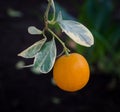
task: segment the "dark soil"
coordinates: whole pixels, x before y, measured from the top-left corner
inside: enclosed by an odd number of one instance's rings
[[[25,1],[17,0],[13,2],[5,0],[7,1],[0,1],[0,112],[45,112],[43,111],[50,112],[120,112],[120,101],[119,97],[120,93],[120,85],[118,77],[114,77],[110,74],[99,73],[91,74],[91,77],[86,87],[79,91],[74,93],[69,93],[61,90],[55,86],[51,83],[52,75],[52,70],[50,73],[43,75],[37,75],[31,72],[29,68],[25,69],[20,69],[20,70],[16,68],[16,63],[22,60],[27,61],[17,56],[18,53],[26,48],[36,41],[41,38],[37,36],[32,36],[27,33],[28,26],[33,25],[39,28],[42,27],[41,21],[38,13],[42,14],[43,12],[39,7],[42,6],[43,2],[42,3],[38,0],[27,0]],[[13,8],[13,9],[21,11],[23,15],[22,17],[10,17],[7,12],[8,8]]]

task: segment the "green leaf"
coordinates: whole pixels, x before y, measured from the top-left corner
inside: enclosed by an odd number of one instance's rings
[[[32,34],[33,35],[43,34],[42,33],[42,31],[33,26],[29,26],[31,27],[28,27],[28,33]]]
[[[36,57],[34,56],[38,53],[45,42],[46,40],[46,38],[45,38],[41,40],[37,42],[36,42],[31,46],[26,49],[17,55],[25,58],[31,58]]]
[[[63,31],[64,32],[74,41],[79,44],[84,46],[89,47],[94,44],[94,39],[90,31],[83,25],[78,22],[70,20],[63,20],[62,17],[61,13],[59,13],[57,21]]]
[[[56,47],[54,37],[52,40],[44,44],[40,51],[39,51],[35,57],[34,64],[34,71],[36,68],[36,71],[39,71],[41,73],[48,73],[52,68],[54,64],[56,57]]]

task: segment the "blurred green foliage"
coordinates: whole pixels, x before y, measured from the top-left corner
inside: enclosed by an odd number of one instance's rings
[[[92,33],[94,37],[95,41],[95,42],[93,46],[89,48],[87,48],[80,46],[77,45],[77,47],[75,50],[80,53],[85,55],[85,56],[89,62],[93,69],[93,72],[103,73],[116,75],[120,76],[120,49],[119,45],[120,37],[120,23],[114,21],[115,19],[113,14],[114,8],[115,10],[114,4],[112,0],[86,0],[80,8],[79,11],[79,16],[77,19],[83,24],[88,27],[88,28]]]

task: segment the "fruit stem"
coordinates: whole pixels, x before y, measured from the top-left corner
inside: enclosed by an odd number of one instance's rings
[[[52,30],[48,28],[48,31],[61,43],[64,49],[65,54],[68,56],[69,56],[69,54],[70,50],[66,47],[64,42],[55,34]]]

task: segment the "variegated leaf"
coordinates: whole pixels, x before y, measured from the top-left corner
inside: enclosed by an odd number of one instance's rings
[[[52,68],[54,64],[56,57],[56,47],[54,37],[52,40],[44,44],[45,45],[41,48],[40,53],[39,51],[35,57],[34,64],[34,71],[35,69],[38,73],[38,71],[41,73],[48,73]]]
[[[59,13],[57,21],[61,28],[63,32],[64,32],[74,41],[79,44],[84,46],[89,47],[94,44],[94,39],[92,34],[91,33],[85,26],[78,22],[70,20],[63,20],[62,17],[61,13]]]
[[[36,42],[31,46],[26,49],[17,55],[25,58],[31,58],[35,57],[35,56],[40,50],[43,45],[46,41],[46,38],[45,38],[41,40],[37,42]]]
[[[28,33],[32,34],[33,35],[37,35],[42,34],[42,31],[33,26],[29,26],[31,27],[28,27]]]

